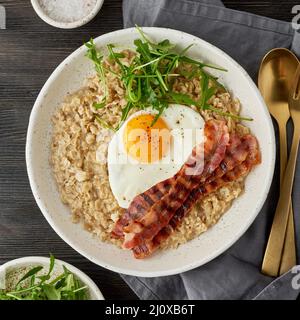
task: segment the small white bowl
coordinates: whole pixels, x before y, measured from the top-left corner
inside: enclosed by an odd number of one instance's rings
[[[35,11],[40,18],[48,24],[58,28],[65,29],[70,29],[77,28],[86,24],[89,22],[97,15],[101,8],[103,4],[104,0],[98,0],[95,6],[91,12],[88,15],[81,19],[76,21],[68,22],[63,22],[57,21],[48,16],[41,7],[38,0],[31,0],[31,3]]]
[[[77,268],[61,260],[55,259],[55,266],[53,272],[55,273],[59,273],[63,272],[63,265],[76,276],[82,283],[88,287],[90,296],[90,300],[105,300],[101,292],[97,286],[90,277],[89,277],[84,273]],[[10,261],[0,266],[0,280],[5,278],[6,273],[15,270],[19,268],[30,267],[39,265],[44,266],[46,270],[49,266],[50,259],[45,257],[40,257],[28,256],[30,257],[25,257],[13,260]]]

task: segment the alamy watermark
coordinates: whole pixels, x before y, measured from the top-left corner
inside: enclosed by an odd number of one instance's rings
[[[295,15],[292,20],[292,28],[296,30],[300,30],[300,5],[296,5],[292,7],[292,14],[294,14]]]
[[[0,5],[0,29],[6,29],[6,11],[4,6],[2,5]]]
[[[111,137],[111,142],[108,148],[108,158],[101,148],[96,152],[96,161],[102,164],[106,164],[108,160],[110,165],[122,165],[127,164],[139,166],[141,164],[150,164],[160,166],[161,164],[168,165],[173,165],[186,163],[185,175],[198,175],[202,172],[204,165],[204,133],[203,129],[189,129],[179,128],[170,130],[165,128],[161,129],[153,129],[129,128],[125,127],[120,129],[119,134],[114,134],[109,130],[102,130],[103,140],[106,140],[106,136]]]
[[[297,265],[292,268],[292,273],[295,274],[295,275],[292,280],[292,283],[291,284],[293,289],[296,290],[300,290],[300,265]]]

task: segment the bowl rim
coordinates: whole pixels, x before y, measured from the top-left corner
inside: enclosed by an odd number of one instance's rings
[[[33,177],[33,173],[34,169],[31,164],[30,156],[31,152],[31,142],[34,132],[34,125],[37,115],[39,106],[43,98],[52,82],[56,77],[72,59],[79,55],[86,48],[83,44],[60,63],[50,76],[42,88],[35,102],[31,112],[29,122],[26,140],[26,164],[30,185],[35,199],[45,218],[56,233],[69,245],[77,252],[96,264],[100,266],[115,272],[132,276],[149,277],[153,277],[173,275],[185,272],[191,270],[207,263],[215,258],[224,252],[234,244],[246,231],[254,221],[264,204],[270,189],[275,167],[276,149],[274,129],[270,115],[266,105],[257,87],[254,82],[245,70],[232,58],[222,50],[206,41],[200,38],[178,30],[168,28],[154,27],[142,27],[145,32],[151,33],[152,30],[159,30],[163,35],[164,32],[179,33],[185,37],[191,37],[211,48],[218,53],[223,55],[236,67],[244,74],[251,88],[256,94],[257,98],[263,108],[260,112],[263,112],[266,119],[266,125],[271,133],[271,147],[272,151],[270,164],[264,193],[257,205],[257,211],[243,228],[240,228],[235,237],[224,246],[215,251],[200,262],[196,260],[195,262],[185,265],[185,267],[175,267],[167,271],[142,271],[134,269],[129,269],[105,263],[85,252],[85,250],[76,246],[73,241],[64,233],[47,212],[46,208],[38,194],[38,189]],[[99,38],[104,39],[109,38],[113,35],[123,35],[136,29],[134,28],[128,28],[106,33],[94,39],[96,44]]]
[[[93,280],[86,274],[82,271],[76,267],[62,260],[55,258],[55,263],[61,266],[65,266],[81,280],[84,284],[88,286],[89,289],[97,300],[104,300],[104,296],[102,294],[100,290]],[[9,268],[15,269],[18,268],[28,266],[32,266],[36,264],[49,265],[49,258],[41,256],[28,256],[24,257],[11,260],[5,263],[0,266],[0,273],[5,271]],[[54,271],[56,267],[55,265]]]
[[[97,0],[95,6],[91,12],[86,16],[79,20],[74,21],[70,22],[63,22],[57,21],[53,19],[44,12],[40,6],[39,1],[37,0],[31,0],[31,2],[32,6],[36,13],[43,21],[52,26],[57,28],[66,29],[72,29],[83,26],[84,25],[91,21],[98,13],[102,7],[104,0]]]

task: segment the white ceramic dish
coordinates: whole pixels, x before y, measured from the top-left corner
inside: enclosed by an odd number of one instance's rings
[[[69,270],[75,275],[76,275],[79,280],[89,288],[90,300],[105,300],[101,292],[95,283],[84,273],[77,268],[61,260],[55,259],[55,266],[53,272],[54,274],[63,272],[63,265]],[[49,266],[49,258],[43,257],[34,257],[28,256],[30,257],[25,257],[13,260],[10,261],[0,266],[0,275],[1,279],[4,279],[6,273],[25,267],[30,267],[39,265],[44,266],[45,270],[48,270]]]
[[[48,24],[58,28],[65,29],[70,29],[77,28],[86,24],[89,22],[97,15],[101,8],[103,4],[104,0],[98,0],[95,6],[91,12],[86,16],[79,20],[74,21],[70,22],[65,22],[57,21],[53,19],[48,15],[47,15],[41,7],[38,0],[31,0],[31,2],[32,6],[39,17]]]
[[[228,72],[216,72],[220,79],[242,102],[242,114],[255,118],[248,125],[259,140],[262,156],[262,164],[256,167],[246,179],[246,192],[235,201],[230,209],[215,226],[199,237],[175,250],[161,251],[149,258],[141,261],[134,259],[131,252],[122,250],[112,245],[101,242],[94,238],[79,225],[72,224],[68,207],[62,204],[52,173],[49,162],[51,133],[51,117],[57,107],[68,92],[72,92],[81,87],[84,79],[94,73],[93,65],[85,56],[86,51],[85,47],[81,47],[60,64],[50,77],[42,89],[36,101],[31,114],[28,131],[26,149],[26,159],[29,178],[34,196],[42,212],[54,230],[72,247],[87,258],[95,263],[111,270],[125,274],[148,277],[162,276],[180,273],[194,268],[208,262],[229,248],[249,227],[259,212],[267,196],[273,175],[275,158],[275,142],[273,128],[270,116],[262,98],[256,86],[246,72],[231,58],[221,50],[206,42],[189,34],[173,30],[161,28],[144,28],[145,33],[156,41],[168,38],[172,42],[178,44],[179,49],[194,44],[190,51],[190,56],[227,68]],[[95,39],[96,45],[104,50],[107,43],[113,43],[121,47],[132,46],[133,40],[139,36],[134,28],[109,33]]]

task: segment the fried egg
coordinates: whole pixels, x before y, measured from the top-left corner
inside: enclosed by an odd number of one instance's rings
[[[203,133],[204,121],[200,114],[186,106],[176,104],[172,104],[157,118],[157,114],[152,108],[139,111],[131,115],[114,135],[108,147],[107,165],[108,169],[110,187],[120,207],[127,208],[135,196],[145,191],[157,183],[173,176],[178,172],[191,153],[194,146],[199,143],[203,142],[204,137]]]

